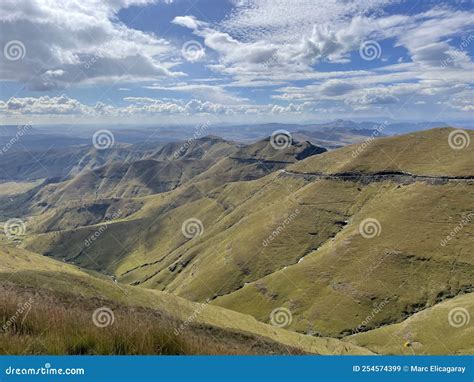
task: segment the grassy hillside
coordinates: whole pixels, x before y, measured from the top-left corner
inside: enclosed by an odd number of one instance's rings
[[[472,211],[473,199],[466,185],[431,186],[420,182],[406,186],[388,183],[367,186],[353,185],[370,197],[356,213],[351,216],[350,221],[334,238],[306,256],[301,263],[286,268],[246,286],[240,290],[216,300],[216,304],[250,314],[265,322],[268,318],[268,311],[283,305],[292,311],[293,317],[291,328],[305,332],[317,331],[324,335],[342,336],[355,330],[381,304],[385,308],[364,326],[368,329],[400,321],[419,310],[433,305],[449,297],[471,290],[474,273],[474,259],[467,249],[474,245],[473,226],[466,225],[447,246],[442,246],[441,241]],[[376,218],[380,225],[379,235],[369,239],[361,235],[359,228],[363,220]],[[319,191],[322,185],[318,182],[310,187],[314,200],[326,206],[330,205]]]
[[[161,292],[117,284],[103,275],[85,272],[79,268],[13,247],[0,246],[0,287],[5,298],[0,308],[0,319],[6,334],[1,336],[0,345],[3,354],[121,354],[214,354],[297,353],[306,352],[322,354],[369,354],[362,348],[333,339],[307,337],[278,328],[260,323],[251,317],[206,304],[195,304],[175,296]],[[100,328],[93,324],[92,318],[95,310],[104,306],[111,309],[114,320],[108,327]],[[16,310],[21,303],[30,309],[19,319]]]
[[[449,144],[450,140],[449,134],[455,130],[451,128],[440,128],[426,131],[416,132],[399,136],[387,137],[374,140],[367,144],[350,145],[314,158],[310,158],[291,167],[290,170],[301,172],[317,172],[330,173],[355,172],[403,171],[421,175],[448,176],[454,176],[473,175],[473,168],[472,163],[474,155],[474,146],[471,144],[461,150],[454,150]],[[472,142],[474,139],[474,130],[466,130]]]
[[[367,332],[354,335],[346,338],[350,342],[365,347],[379,354],[404,354],[411,355],[436,354],[440,355],[449,354],[474,354],[474,327],[472,323],[472,318],[474,314],[474,293],[469,293],[443,302],[432,307],[415,314],[401,323],[391,325]]]
[[[357,332],[369,332],[401,323],[411,316],[473,290],[474,260],[468,249],[474,246],[474,233],[471,222],[474,211],[472,146],[456,151],[449,146],[448,138],[453,129],[435,129],[403,136],[377,139],[363,146],[350,146],[297,161],[296,155],[306,148],[293,147],[293,164],[284,163],[284,170],[265,173],[264,167],[271,162],[271,148],[263,142],[242,148],[172,191],[141,197],[97,200],[48,210],[45,214],[30,218],[28,231],[22,245],[34,251],[84,267],[116,276],[121,283],[171,293],[196,302],[211,300],[211,304],[241,312],[268,324],[275,309],[287,308],[291,317],[286,328],[307,334],[342,338]],[[190,219],[198,219],[198,235],[190,238],[183,234],[185,222]],[[436,349],[432,343],[425,343],[426,349]],[[255,172],[263,176],[254,180]]]

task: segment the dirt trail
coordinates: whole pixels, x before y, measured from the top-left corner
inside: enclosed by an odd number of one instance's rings
[[[365,173],[351,172],[330,174],[318,173],[302,173],[285,170],[280,170],[279,176],[298,177],[302,177],[307,180],[317,180],[321,179],[328,180],[337,180],[359,182],[366,184],[376,182],[391,181],[403,184],[409,184],[419,181],[423,181],[429,184],[438,185],[454,182],[460,182],[469,184],[474,183],[474,176],[461,176],[457,177],[443,176],[438,176],[418,175],[405,172],[391,172],[391,171],[371,173]]]

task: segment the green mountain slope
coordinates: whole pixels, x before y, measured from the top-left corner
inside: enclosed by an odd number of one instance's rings
[[[278,168],[258,179],[252,177],[259,162],[270,163],[268,147],[261,143],[236,152],[174,190],[144,197],[99,200],[81,205],[72,204],[65,209],[52,209],[44,216],[32,217],[23,244],[26,248],[91,269],[115,275],[121,283],[168,292],[199,303],[211,298],[212,304],[248,314],[265,323],[270,322],[271,312],[284,307],[291,313],[288,329],[308,334],[339,337],[398,324],[417,313],[473,290],[474,262],[472,251],[474,236],[471,220],[474,213],[472,145],[456,151],[448,143],[453,129],[434,129],[424,132],[374,140],[367,144],[350,146],[297,161]],[[185,235],[188,219],[197,222],[197,236]],[[231,163],[236,158],[242,161],[242,167]],[[95,206],[100,202],[106,205],[98,211]],[[425,343],[426,349],[435,349],[431,343]]]
[[[404,354],[411,355],[436,354],[440,355],[449,354],[474,354],[474,328],[471,321],[474,313],[474,293],[470,293],[448,300],[415,314],[401,323],[390,325],[364,333],[357,334],[346,338],[349,342],[366,347],[377,353],[384,354]]]
[[[359,347],[333,339],[307,337],[276,327],[260,323],[251,317],[206,304],[195,304],[178,297],[161,292],[117,284],[103,275],[85,272],[76,267],[13,247],[0,246],[0,288],[5,299],[14,296],[23,303],[30,301],[30,310],[22,322],[11,322],[11,317],[0,314],[1,323],[9,328],[0,340],[0,348],[5,353],[13,354],[35,349],[40,353],[51,354],[51,350],[71,353],[110,350],[107,343],[100,343],[103,334],[93,324],[94,310],[106,304],[117,319],[111,326],[118,325],[120,330],[130,330],[131,338],[117,337],[119,333],[104,330],[106,335],[117,341],[124,341],[121,346],[138,351],[151,349],[145,345],[134,343],[142,338],[136,334],[136,328],[144,324],[136,319],[154,316],[154,320],[162,324],[150,328],[157,331],[167,329],[170,333],[147,331],[148,341],[152,338],[158,342],[156,351],[194,353],[201,354],[217,352],[228,353],[266,353],[307,352],[321,354],[369,354],[369,352]],[[57,313],[52,320],[50,315],[43,329],[54,326],[64,329],[60,325],[66,313],[50,303],[67,306],[76,311],[76,316],[66,324],[83,333],[84,338],[76,334],[71,338],[57,338],[46,329],[35,336],[35,331],[41,329],[45,306]],[[177,336],[190,336],[191,340],[182,339],[178,340]],[[112,351],[120,351],[115,347],[111,347]],[[95,338],[88,338],[92,333]],[[78,326],[77,321],[83,326]]]

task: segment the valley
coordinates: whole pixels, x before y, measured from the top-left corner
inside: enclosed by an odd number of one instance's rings
[[[450,146],[449,138],[454,129],[445,127],[378,138],[347,145],[348,141],[319,146],[296,133],[286,147],[275,147],[270,137],[247,143],[209,136],[182,142],[162,143],[158,148],[138,143],[124,144],[103,151],[77,145],[57,156],[57,152],[42,152],[41,167],[15,152],[0,159],[7,173],[16,173],[0,195],[0,219],[6,223],[0,236],[1,254],[0,272],[1,288],[14,304],[29,296],[43,302],[61,318],[71,306],[91,313],[102,304],[108,305],[121,321],[133,326],[137,315],[157,315],[166,321],[166,329],[157,343],[165,342],[168,334],[192,316],[193,325],[185,325],[195,343],[171,341],[174,346],[167,348],[153,344],[140,350],[132,342],[123,353],[164,353],[299,354],[474,354],[472,326],[455,327],[447,320],[451,311],[460,307],[472,314],[474,299],[474,229],[471,222],[474,211],[474,158],[472,144],[458,151]],[[91,353],[118,352],[104,341],[90,346]],[[69,351],[54,338],[48,338],[57,353]],[[20,220],[19,231],[7,232],[10,219]],[[37,306],[36,317],[47,314]],[[31,332],[22,341],[33,341]],[[474,132],[465,130],[472,141]]]

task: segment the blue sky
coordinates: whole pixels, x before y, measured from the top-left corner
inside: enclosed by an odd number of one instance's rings
[[[0,3],[0,42],[3,47],[0,70],[0,123],[185,123],[206,120],[229,123],[326,121],[336,119],[472,121],[474,112],[473,86],[474,20],[472,0],[446,1],[396,1],[374,0],[354,1],[300,0],[84,0],[80,1],[4,0]]]

